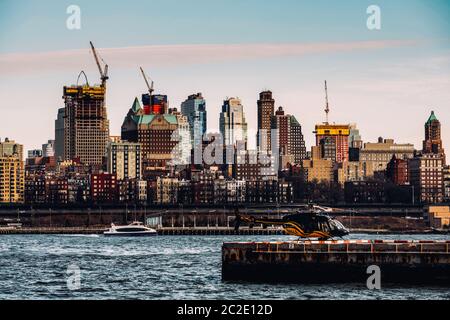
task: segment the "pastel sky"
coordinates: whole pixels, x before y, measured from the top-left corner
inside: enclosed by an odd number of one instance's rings
[[[420,149],[424,133],[423,125],[433,109],[442,123],[444,146],[450,150],[450,0],[346,0],[338,1],[320,0],[310,1],[288,0],[271,1],[251,0],[138,0],[118,1],[62,0],[46,1],[24,0],[0,0],[0,139],[8,137],[24,144],[26,149],[36,148],[54,137],[54,121],[58,108],[63,106],[62,86],[75,83],[79,72],[85,70],[91,84],[99,82],[99,75],[89,48],[89,41],[93,40],[110,69],[107,102],[112,135],[119,135],[122,122],[135,97],[147,91],[139,71],[141,65],[154,81],[158,92],[169,95],[170,107],[177,107],[191,93],[202,92],[207,101],[209,131],[217,131],[221,103],[226,97],[237,96],[241,98],[250,128],[256,130],[256,102],[259,92],[266,89],[273,91],[277,106],[282,106],[301,122],[308,147],[314,142],[314,124],[324,121],[324,80],[328,80],[331,111],[330,120],[337,123],[357,123],[364,141],[374,141],[380,136],[414,144]],[[81,30],[70,30],[66,28],[67,7],[73,3],[81,8]],[[368,5],[378,5],[381,9],[381,30],[370,31],[366,25]]]

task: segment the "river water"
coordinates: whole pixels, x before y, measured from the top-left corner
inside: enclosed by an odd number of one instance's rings
[[[223,242],[242,241],[286,241],[294,238],[287,236],[164,236],[144,238],[108,238],[98,235],[2,235],[0,239],[0,299],[450,299],[450,288],[440,287],[396,286],[383,286],[381,290],[368,290],[365,283],[357,284],[322,285],[224,283],[221,279],[221,246]],[[374,239],[447,240],[448,236],[439,235],[383,236],[355,234],[349,238]],[[79,289],[73,290],[73,276],[79,270],[80,277]]]

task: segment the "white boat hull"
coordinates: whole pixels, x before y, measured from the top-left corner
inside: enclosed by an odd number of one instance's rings
[[[114,236],[121,237],[119,236],[126,237],[139,237],[154,236],[158,235],[156,231],[151,231],[133,232],[115,232],[105,231],[104,234],[106,236]]]

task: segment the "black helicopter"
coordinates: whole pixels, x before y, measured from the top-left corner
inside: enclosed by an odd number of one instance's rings
[[[238,209],[235,210],[236,218],[235,231],[239,230],[240,224],[244,222],[248,223],[252,228],[254,224],[261,224],[265,227],[272,225],[281,225],[286,233],[301,238],[317,238],[320,240],[327,240],[333,238],[345,236],[349,234],[349,230],[343,226],[343,224],[337,220],[325,214],[314,211],[311,206],[310,210],[304,211],[299,211],[295,214],[287,215],[280,219],[262,218],[257,218],[252,216],[240,215]]]

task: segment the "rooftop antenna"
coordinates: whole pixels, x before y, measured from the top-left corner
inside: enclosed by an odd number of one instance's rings
[[[324,111],[325,111],[326,115],[326,124],[329,124],[329,113],[330,111],[329,107],[328,94],[327,86],[327,82],[325,79],[325,87],[326,103],[326,107]]]

